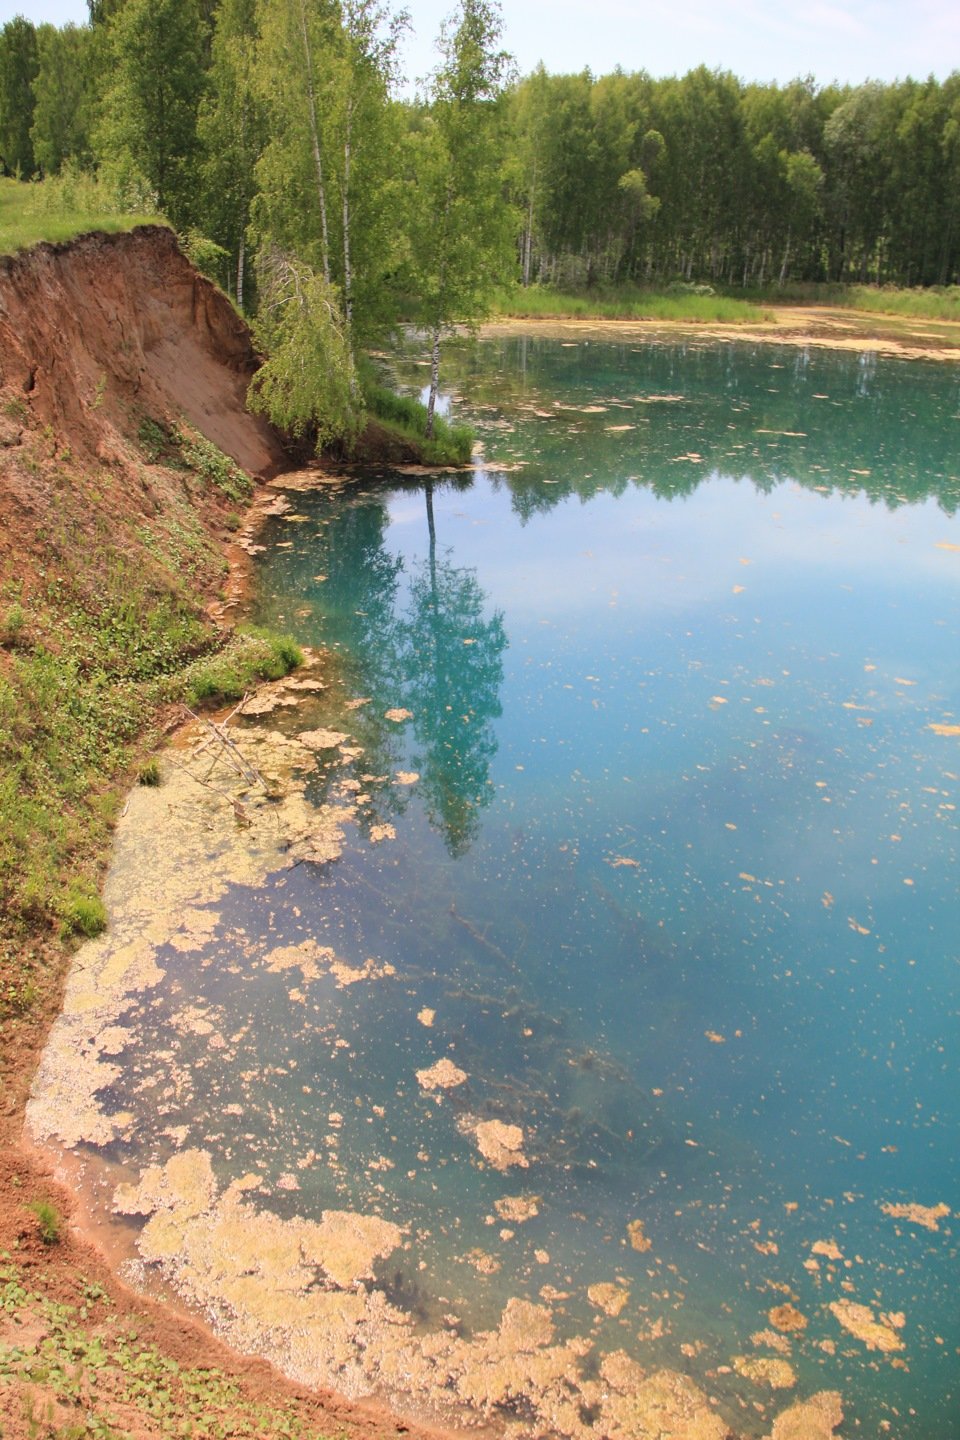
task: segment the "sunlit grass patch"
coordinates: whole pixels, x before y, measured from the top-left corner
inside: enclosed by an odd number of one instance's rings
[[[427,408],[415,397],[399,394],[368,376],[364,376],[364,399],[368,409],[382,425],[409,442],[419,453],[423,463],[430,465],[462,465],[470,462],[476,433],[469,426],[449,423],[443,416],[435,413],[432,438],[426,438]]]
[[[646,290],[631,288],[565,293],[544,286],[514,287],[499,291],[494,310],[502,317],[550,319],[576,318],[585,319],[745,324],[772,319],[772,312],[754,301],[714,294],[710,286],[680,285],[660,290]]]
[[[140,194],[131,195],[128,201],[111,185],[97,177],[69,172],[40,181],[24,182],[6,178],[0,179],[0,253],[11,254],[42,242],[62,243],[90,231],[120,232],[145,224],[165,223]]]

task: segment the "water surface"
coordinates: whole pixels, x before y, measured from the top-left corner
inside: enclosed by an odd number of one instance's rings
[[[433,481],[371,475],[347,489],[297,494],[259,537],[256,617],[329,654],[324,689],[271,719],[288,735],[322,724],[341,734],[308,773],[310,802],[347,797],[356,810],[339,860],[278,871],[261,886],[232,885],[218,903],[216,932],[192,953],[159,947],[167,983],[124,1017],[147,1044],[119,1066],[110,1106],[137,1115],[134,1137],[113,1143],[112,1159],[138,1168],[199,1135],[224,1182],[255,1169],[280,1216],[358,1209],[402,1225],[413,1242],[377,1271],[384,1293],[423,1326],[493,1327],[510,1296],[548,1304],[559,1333],[691,1375],[745,1434],[766,1434],[773,1412],[825,1388],[842,1392],[848,1432],[939,1440],[957,1428],[957,1054],[960,501],[960,384],[951,368],[746,345],[629,345],[510,340],[469,347],[456,357],[453,409],[480,424],[486,465]],[[244,961],[308,940],[377,979],[342,985]],[[502,1170],[478,1149],[478,1126],[494,1119],[523,1133]],[[179,1077],[157,1112],[144,1102],[143,1079],[174,1053]],[[181,1020],[191,1007],[229,1038],[225,1060]],[[467,1078],[447,1090],[417,1078],[444,1058]]]

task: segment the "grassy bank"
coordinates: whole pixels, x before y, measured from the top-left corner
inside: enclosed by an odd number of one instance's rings
[[[852,310],[877,315],[935,321],[960,322],[960,286],[902,289],[884,286],[816,284],[789,284],[782,290],[766,289],[748,294],[757,302],[783,306],[813,306]]]
[[[587,319],[680,322],[707,324],[747,324],[772,319],[772,312],[758,301],[714,294],[709,287],[679,286],[664,290],[610,289],[599,288],[581,293],[565,293],[541,286],[516,286],[499,291],[493,313],[502,318],[559,319]]]
[[[162,218],[143,205],[141,196],[131,195],[126,202],[114,186],[93,176],[68,173],[39,182],[22,182],[0,177],[0,254],[11,254],[44,241],[57,243],[69,240],[83,233],[96,230],[112,233],[131,229],[140,224],[163,223]]]
[[[419,400],[396,392],[376,379],[370,369],[363,377],[363,395],[368,412],[383,430],[422,464],[432,466],[458,466],[470,463],[476,433],[469,426],[451,424],[441,415],[435,413],[432,437],[426,437],[427,409]]]
[[[775,309],[785,307],[822,307],[857,311],[872,315],[945,322],[960,322],[960,286],[906,289],[865,285],[790,284],[781,289],[774,287],[744,291],[713,293],[709,287],[676,285],[661,290],[603,289],[568,294],[539,286],[505,288],[496,295],[495,314],[500,318],[640,320],[710,324],[747,324],[775,320]]]
[[[228,636],[209,621],[204,606],[224,580],[225,562],[219,540],[238,523],[236,487],[243,473],[199,436],[179,445],[177,468],[153,464],[139,475],[140,506],[131,503],[136,477],[78,464],[27,417],[25,407],[8,398],[5,409],[23,428],[16,454],[21,474],[47,501],[34,531],[23,536],[23,550],[10,552],[0,582],[0,915],[0,1025],[30,1009],[42,988],[46,948],[97,932],[106,922],[98,882],[124,789],[134,780],[175,706],[237,698],[260,677],[277,678],[298,663],[300,653],[288,639],[249,629]]]
[[[217,1370],[179,1362],[142,1337],[131,1316],[120,1313],[105,1290],[94,1281],[83,1282],[75,1304],[53,1299],[36,1289],[32,1266],[15,1263],[12,1256],[0,1254],[0,1322],[16,1327],[17,1343],[0,1343],[0,1402],[11,1425],[22,1424],[24,1434],[70,1440],[126,1440],[129,1436],[154,1433],[179,1440],[249,1437],[253,1440],[320,1440],[320,1432],[291,1403],[276,1399],[256,1401],[245,1394],[233,1379]],[[33,1208],[44,1213],[43,1243],[51,1247],[59,1243],[55,1210],[40,1203]]]

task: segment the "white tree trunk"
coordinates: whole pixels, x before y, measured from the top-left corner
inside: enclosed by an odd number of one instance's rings
[[[236,289],[236,296],[238,308],[243,311],[244,278],[245,270],[245,234],[241,233],[239,244],[237,268]]]
[[[431,374],[430,389],[427,408],[427,418],[425,430],[426,439],[432,438],[433,432],[435,410],[439,384],[440,347],[441,331],[439,326],[433,330],[433,336],[431,358]]]

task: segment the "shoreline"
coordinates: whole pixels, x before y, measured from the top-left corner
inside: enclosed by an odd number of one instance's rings
[[[571,317],[505,317],[486,320],[477,329],[480,339],[534,337],[545,339],[579,337],[585,340],[645,339],[649,341],[734,342],[790,345],[799,348],[812,346],[850,352],[869,351],[886,357],[960,364],[960,322],[931,321],[830,307],[802,307],[776,306],[774,319],[734,325],[694,321],[632,320]]]

